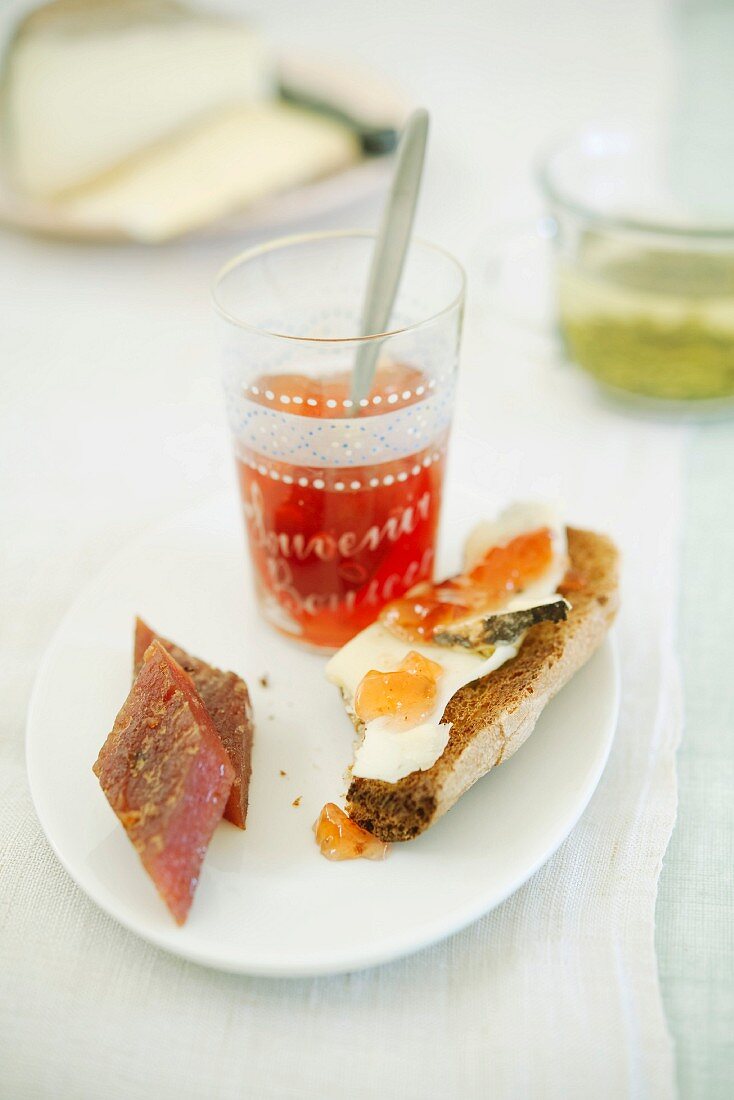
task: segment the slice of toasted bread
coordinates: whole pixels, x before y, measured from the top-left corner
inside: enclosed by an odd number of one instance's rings
[[[618,605],[618,552],[609,538],[595,533],[569,528],[567,532],[571,570],[580,580],[569,595],[572,607],[565,622],[543,622],[530,629],[517,656],[484,678],[464,686],[453,697],[444,711],[443,721],[452,723],[449,741],[442,755],[429,770],[413,772],[396,783],[353,777],[347,796],[347,809],[351,819],[383,841],[403,841],[416,837],[452,807],[461,795],[494,766],[509,758],[530,735],[544,707],[598,648],[614,618]]]

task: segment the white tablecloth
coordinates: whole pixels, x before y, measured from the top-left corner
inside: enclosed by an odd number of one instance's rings
[[[667,1096],[672,1094],[672,1061],[657,984],[652,928],[657,877],[675,812],[673,753],[679,730],[677,678],[672,651],[680,439],[675,429],[658,428],[605,411],[577,379],[468,332],[461,431],[489,441],[494,460],[486,475],[498,502],[520,493],[565,498],[573,520],[613,531],[625,551],[624,606],[619,629],[625,695],[620,727],[606,775],[581,822],[553,860],[499,910],[452,940],[401,963],[351,977],[290,983],[228,978],[166,957],[118,928],[79,893],[56,863],[39,831],[25,786],[20,739],[27,693],[42,645],[68,596],[83,576],[159,507],[164,488],[176,483],[183,499],[227,476],[226,444],[217,390],[192,381],[189,400],[179,382],[162,441],[158,417],[133,415],[120,398],[113,429],[101,404],[82,398],[41,402],[23,380],[1,426],[15,472],[5,483],[9,538],[3,572],[3,695],[12,725],[2,755],[3,996],[0,1044],[16,1095],[95,1097],[104,1081],[106,1095],[202,1095],[317,1096],[347,1085],[354,1096],[480,1094],[493,1083],[498,1096]],[[157,477],[147,478],[152,447]],[[491,388],[486,385],[487,360],[493,364]]]
[[[674,749],[679,733],[678,681],[672,645],[679,515],[681,432],[608,413],[577,379],[499,340],[483,311],[478,280],[470,293],[462,385],[463,431],[489,442],[495,458],[486,473],[500,503],[516,494],[550,493],[565,500],[570,518],[615,533],[625,553],[624,609],[618,630],[625,688],[620,728],[606,774],[583,819],[551,862],[499,909],[449,941],[385,968],[341,978],[292,982],[241,979],[205,971],[149,948],[96,910],[61,871],[37,825],[24,780],[22,738],[26,702],[40,655],[69,600],[115,549],[160,515],[197,500],[229,478],[228,449],[217,380],[216,334],[205,285],[234,244],[180,245],[156,251],[70,248],[7,236],[2,239],[5,350],[0,425],[3,558],[0,573],[3,720],[0,747],[0,1054],[3,1088],[12,1097],[322,1096],[348,1090],[352,1096],[667,1097],[673,1093],[672,1056],[658,989],[652,930],[657,877],[675,813]],[[512,213],[530,152],[550,129],[631,103],[661,60],[652,5],[639,14],[632,60],[619,6],[561,4],[539,34],[537,8],[505,4],[493,14],[470,4],[442,13],[411,4],[371,11],[318,3],[296,10],[275,2],[267,16],[285,37],[316,41],[328,15],[332,37],[390,69],[434,111],[435,128],[420,230],[467,257],[480,230],[499,209]],[[364,210],[353,220],[370,221],[375,210]]]

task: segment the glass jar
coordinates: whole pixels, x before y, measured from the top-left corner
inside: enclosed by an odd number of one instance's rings
[[[539,180],[554,227],[555,279],[558,324],[567,356],[616,397],[658,409],[687,409],[702,412],[734,408],[734,224],[718,224],[692,205],[689,177],[664,143],[626,131],[591,129],[554,148],[540,165]]]

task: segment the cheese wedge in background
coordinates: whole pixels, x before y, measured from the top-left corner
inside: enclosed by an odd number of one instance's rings
[[[6,190],[19,204],[36,204],[46,220],[114,239],[121,237],[154,243],[200,228],[246,208],[258,200],[334,173],[362,159],[361,141],[352,124],[281,100],[274,60],[262,40],[243,22],[187,8],[174,0],[56,0],[32,12],[17,28],[4,58],[0,114],[2,121],[2,155]]]
[[[325,117],[275,102],[257,106],[231,109],[132,160],[97,185],[78,192],[64,203],[65,212],[78,223],[114,228],[135,239],[147,242],[160,241],[199,227],[245,207],[266,196],[311,181],[354,163],[360,156],[359,141],[348,128]]]
[[[129,159],[204,122],[235,105],[263,104],[275,95],[275,66],[264,41],[243,22],[189,8],[172,0],[57,0],[32,12],[18,27],[10,42],[3,65],[3,142],[6,165],[16,187],[34,198],[53,199],[112,173]]]

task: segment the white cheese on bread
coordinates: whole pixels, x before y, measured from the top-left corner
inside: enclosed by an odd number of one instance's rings
[[[352,776],[395,783],[412,772],[430,768],[444,751],[450,734],[450,724],[442,722],[443,713],[452,696],[468,683],[487,675],[517,655],[524,634],[511,644],[498,644],[487,658],[468,650],[449,649],[430,643],[413,643],[400,638],[379,622],[365,629],[334,655],[327,665],[327,677],[340,688],[348,711],[354,720],[354,698],[360,682],[369,670],[390,671],[396,669],[411,649],[442,665],[443,673],[438,679],[436,698],[430,714],[423,722],[408,729],[400,728],[388,717],[375,718],[362,726],[362,741],[356,750]],[[507,542],[524,532],[547,526],[552,532],[553,559],[545,574],[522,592],[509,598],[503,606],[505,610],[519,610],[552,599],[568,567],[566,533],[555,512],[544,505],[524,504],[513,506],[492,522],[478,525],[467,540],[466,568],[470,569],[493,546]]]

